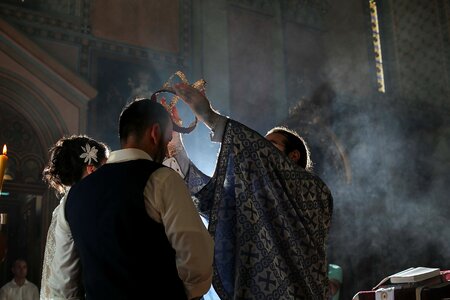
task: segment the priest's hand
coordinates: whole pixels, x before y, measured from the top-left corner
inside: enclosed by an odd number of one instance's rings
[[[211,106],[210,102],[203,93],[195,88],[185,83],[179,83],[172,86],[175,92],[191,109],[197,117],[197,118],[203,122],[210,128],[214,125],[214,123],[217,118],[218,114]]]

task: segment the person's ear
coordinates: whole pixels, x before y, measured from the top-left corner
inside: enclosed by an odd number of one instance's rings
[[[87,174],[88,175],[95,171],[96,169],[96,167],[94,165],[90,164],[86,166],[86,170]]]
[[[96,167],[94,165],[90,164],[88,164],[83,170],[82,174],[82,178],[83,178],[90,174],[96,170]]]
[[[295,149],[296,150],[291,151],[288,155],[288,157],[296,163],[300,160],[301,155],[300,151]]]
[[[162,131],[160,126],[158,123],[154,123],[149,129],[149,132],[148,132],[150,140],[152,143],[153,144],[157,144],[159,141],[162,134]]]

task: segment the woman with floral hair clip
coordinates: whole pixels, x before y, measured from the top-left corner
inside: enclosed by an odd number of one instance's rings
[[[81,280],[80,275],[79,258],[74,248],[74,244],[70,229],[64,214],[64,208],[67,195],[71,186],[93,172],[105,163],[109,155],[109,149],[107,145],[84,135],[73,135],[69,137],[64,137],[57,141],[49,151],[50,158],[46,166],[43,171],[43,179],[58,195],[62,195],[59,205],[54,209],[51,222],[48,230],[42,270],[41,291],[40,299],[78,299],[81,297],[80,284]],[[61,274],[71,274],[70,278],[61,276]],[[66,268],[67,272],[60,272],[61,268]]]

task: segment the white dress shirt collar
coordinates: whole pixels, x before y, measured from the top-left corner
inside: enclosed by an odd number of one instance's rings
[[[126,161],[142,159],[153,160],[149,154],[142,150],[135,148],[127,148],[125,149],[117,150],[110,153],[110,155],[106,163],[117,163]]]

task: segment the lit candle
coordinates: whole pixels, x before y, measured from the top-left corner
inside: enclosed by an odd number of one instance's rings
[[[0,194],[1,192],[3,183],[4,175],[5,174],[8,157],[7,156],[7,150],[6,143],[3,147],[3,151],[1,156],[0,154]]]

